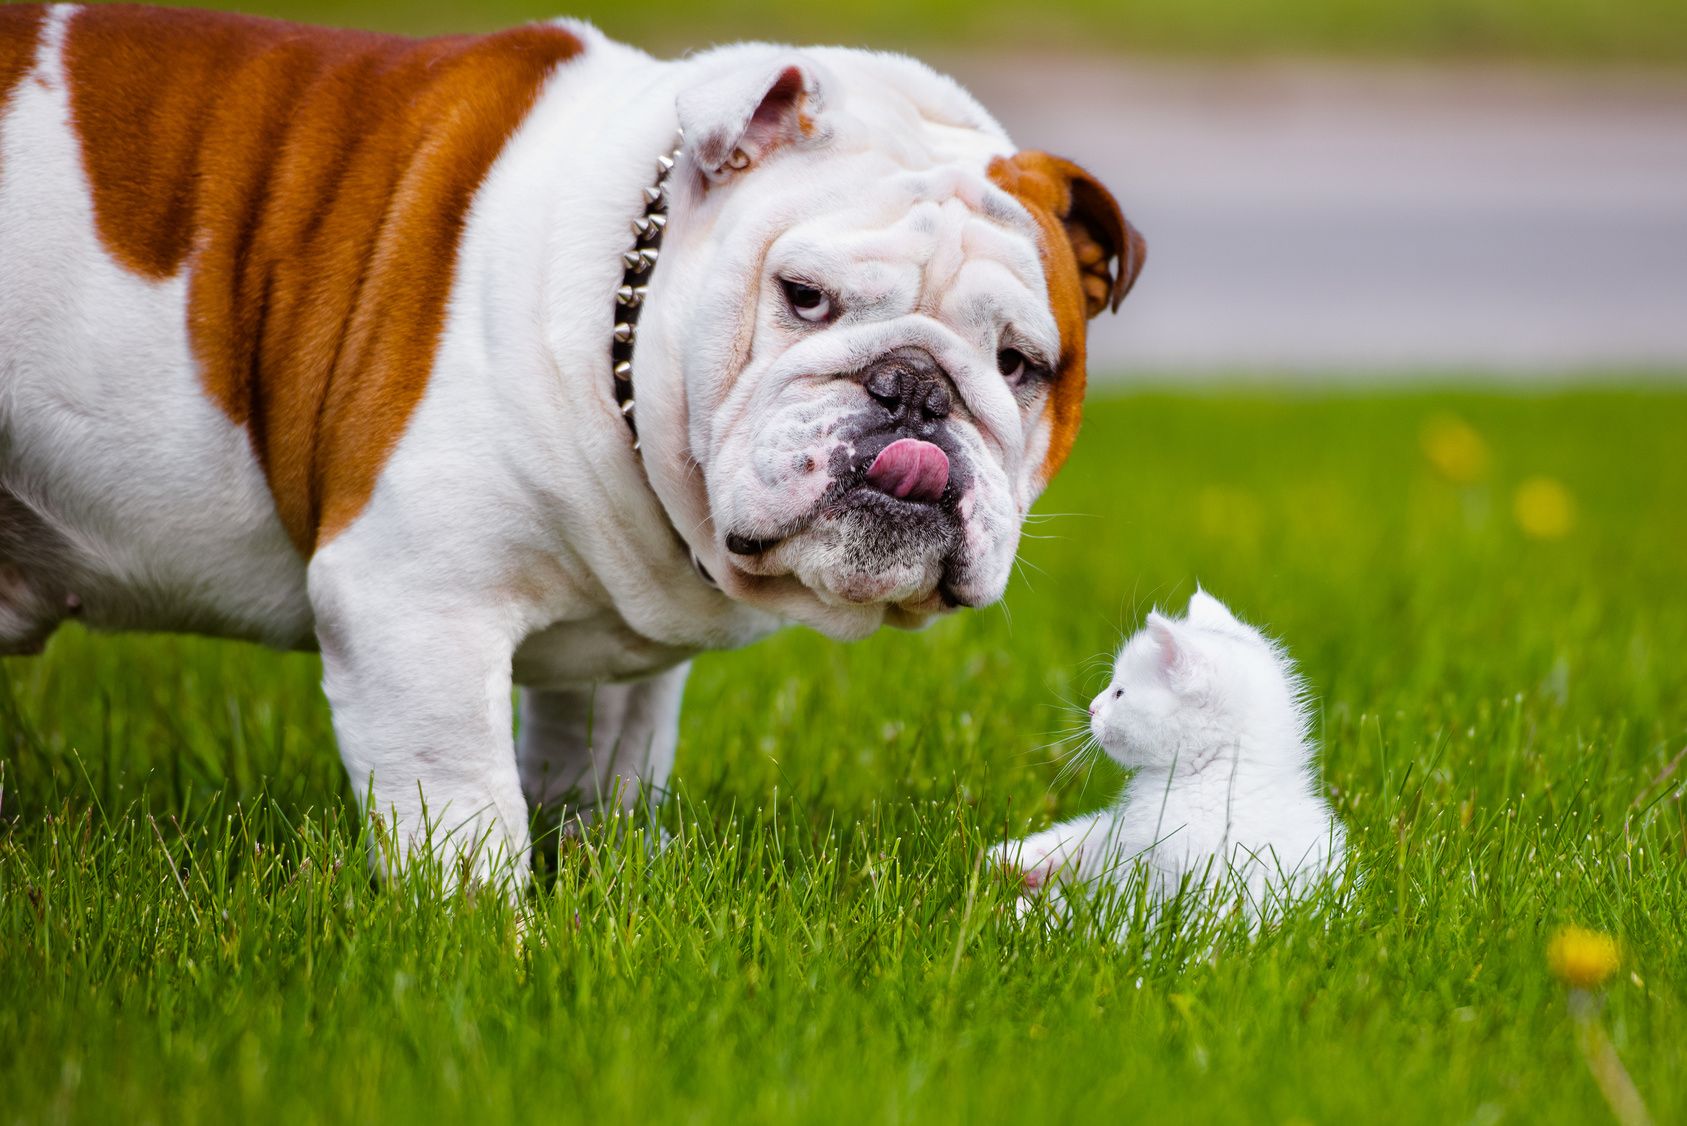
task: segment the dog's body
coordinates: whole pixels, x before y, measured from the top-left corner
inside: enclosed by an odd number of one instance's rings
[[[670,762],[687,658],[701,650],[741,645],[795,619],[844,637],[1000,597],[1025,511],[1066,455],[1082,398],[1084,319],[1122,297],[1141,262],[1141,245],[1103,189],[1064,161],[1014,151],[997,126],[956,86],[906,59],[750,45],[666,63],[567,22],[472,38],[417,41],[199,13],[22,5],[0,8],[0,653],[34,651],[67,616],[98,628],[196,631],[320,651],[346,768],[413,845],[425,838],[482,877],[526,851],[528,801],[663,782]],[[637,335],[638,449],[618,408],[609,347],[631,226],[678,124],[686,140],[669,184],[670,222]],[[511,683],[524,687],[520,748],[511,739]]]

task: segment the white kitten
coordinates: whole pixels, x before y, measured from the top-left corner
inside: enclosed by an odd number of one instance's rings
[[[991,850],[995,863],[1021,874],[1028,893],[1047,888],[1058,899],[1060,885],[1145,879],[1150,908],[1186,888],[1228,905],[1239,897],[1253,922],[1341,867],[1345,834],[1319,790],[1304,689],[1286,652],[1199,589],[1181,621],[1150,612],[1146,626],[1119,651],[1110,685],[1090,704],[1090,731],[1108,755],[1135,773],[1115,806]]]

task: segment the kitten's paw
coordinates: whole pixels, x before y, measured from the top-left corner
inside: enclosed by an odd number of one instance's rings
[[[1016,883],[1022,894],[1031,894],[1050,886],[1055,880],[1060,870],[1073,859],[1065,841],[1049,838],[1047,833],[1021,840],[1003,843],[992,848],[989,855],[992,864],[1012,882]]]
[[[1023,893],[1035,888],[1034,877],[1029,876],[1022,865],[1021,841],[1013,841],[996,845],[989,849],[986,855],[986,859],[990,867],[996,872],[1016,891]]]

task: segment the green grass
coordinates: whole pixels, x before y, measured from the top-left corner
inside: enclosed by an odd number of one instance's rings
[[[1073,462],[1046,497],[1006,606],[846,647],[795,630],[743,652],[702,657],[690,688],[670,823],[684,826],[663,855],[600,833],[564,848],[523,946],[501,901],[440,903],[423,882],[373,889],[310,658],[191,640],[59,636],[43,660],[0,663],[0,1121],[1016,1122],[1034,1120],[1597,1122],[1606,1114],[1541,953],[1552,928],[1572,920],[1620,935],[1628,963],[1609,988],[1604,1020],[1659,1123],[1687,1120],[1687,819],[1671,761],[1687,742],[1687,457],[1687,395],[1577,392],[1536,398],[1435,394],[1135,396],[1095,402]],[[1328,777],[1365,877],[1339,912],[1300,912],[1256,940],[1138,934],[1115,946],[1080,928],[1024,927],[974,861],[987,839],[1104,801],[1114,775],[1059,789],[1046,743],[1098,681],[1095,663],[1154,601],[1179,606],[1197,578],[1288,640],[1318,693]],[[1446,480],[1424,455],[1422,428],[1450,411],[1480,434],[1489,457],[1474,484]],[[1514,489],[1536,475],[1562,483],[1576,505],[1567,536],[1533,540],[1516,523]]]
[[[704,5],[675,0],[485,0],[470,7],[448,0],[176,0],[315,22],[416,33],[477,30],[559,15],[587,17],[613,35],[666,51],[740,39],[833,42],[925,50],[958,48],[1115,50],[1229,57],[1287,54],[1429,59],[1475,59],[1680,64],[1687,60],[1687,19],[1678,0],[1060,0],[1034,4],[1019,0],[857,0],[844,4],[794,4],[776,0],[722,0]]]

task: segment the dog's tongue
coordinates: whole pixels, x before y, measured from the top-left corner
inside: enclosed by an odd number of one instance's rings
[[[868,471],[867,479],[874,487],[898,498],[922,502],[933,502],[940,498],[946,487],[949,475],[949,462],[944,452],[934,444],[911,438],[894,441],[879,454]]]

